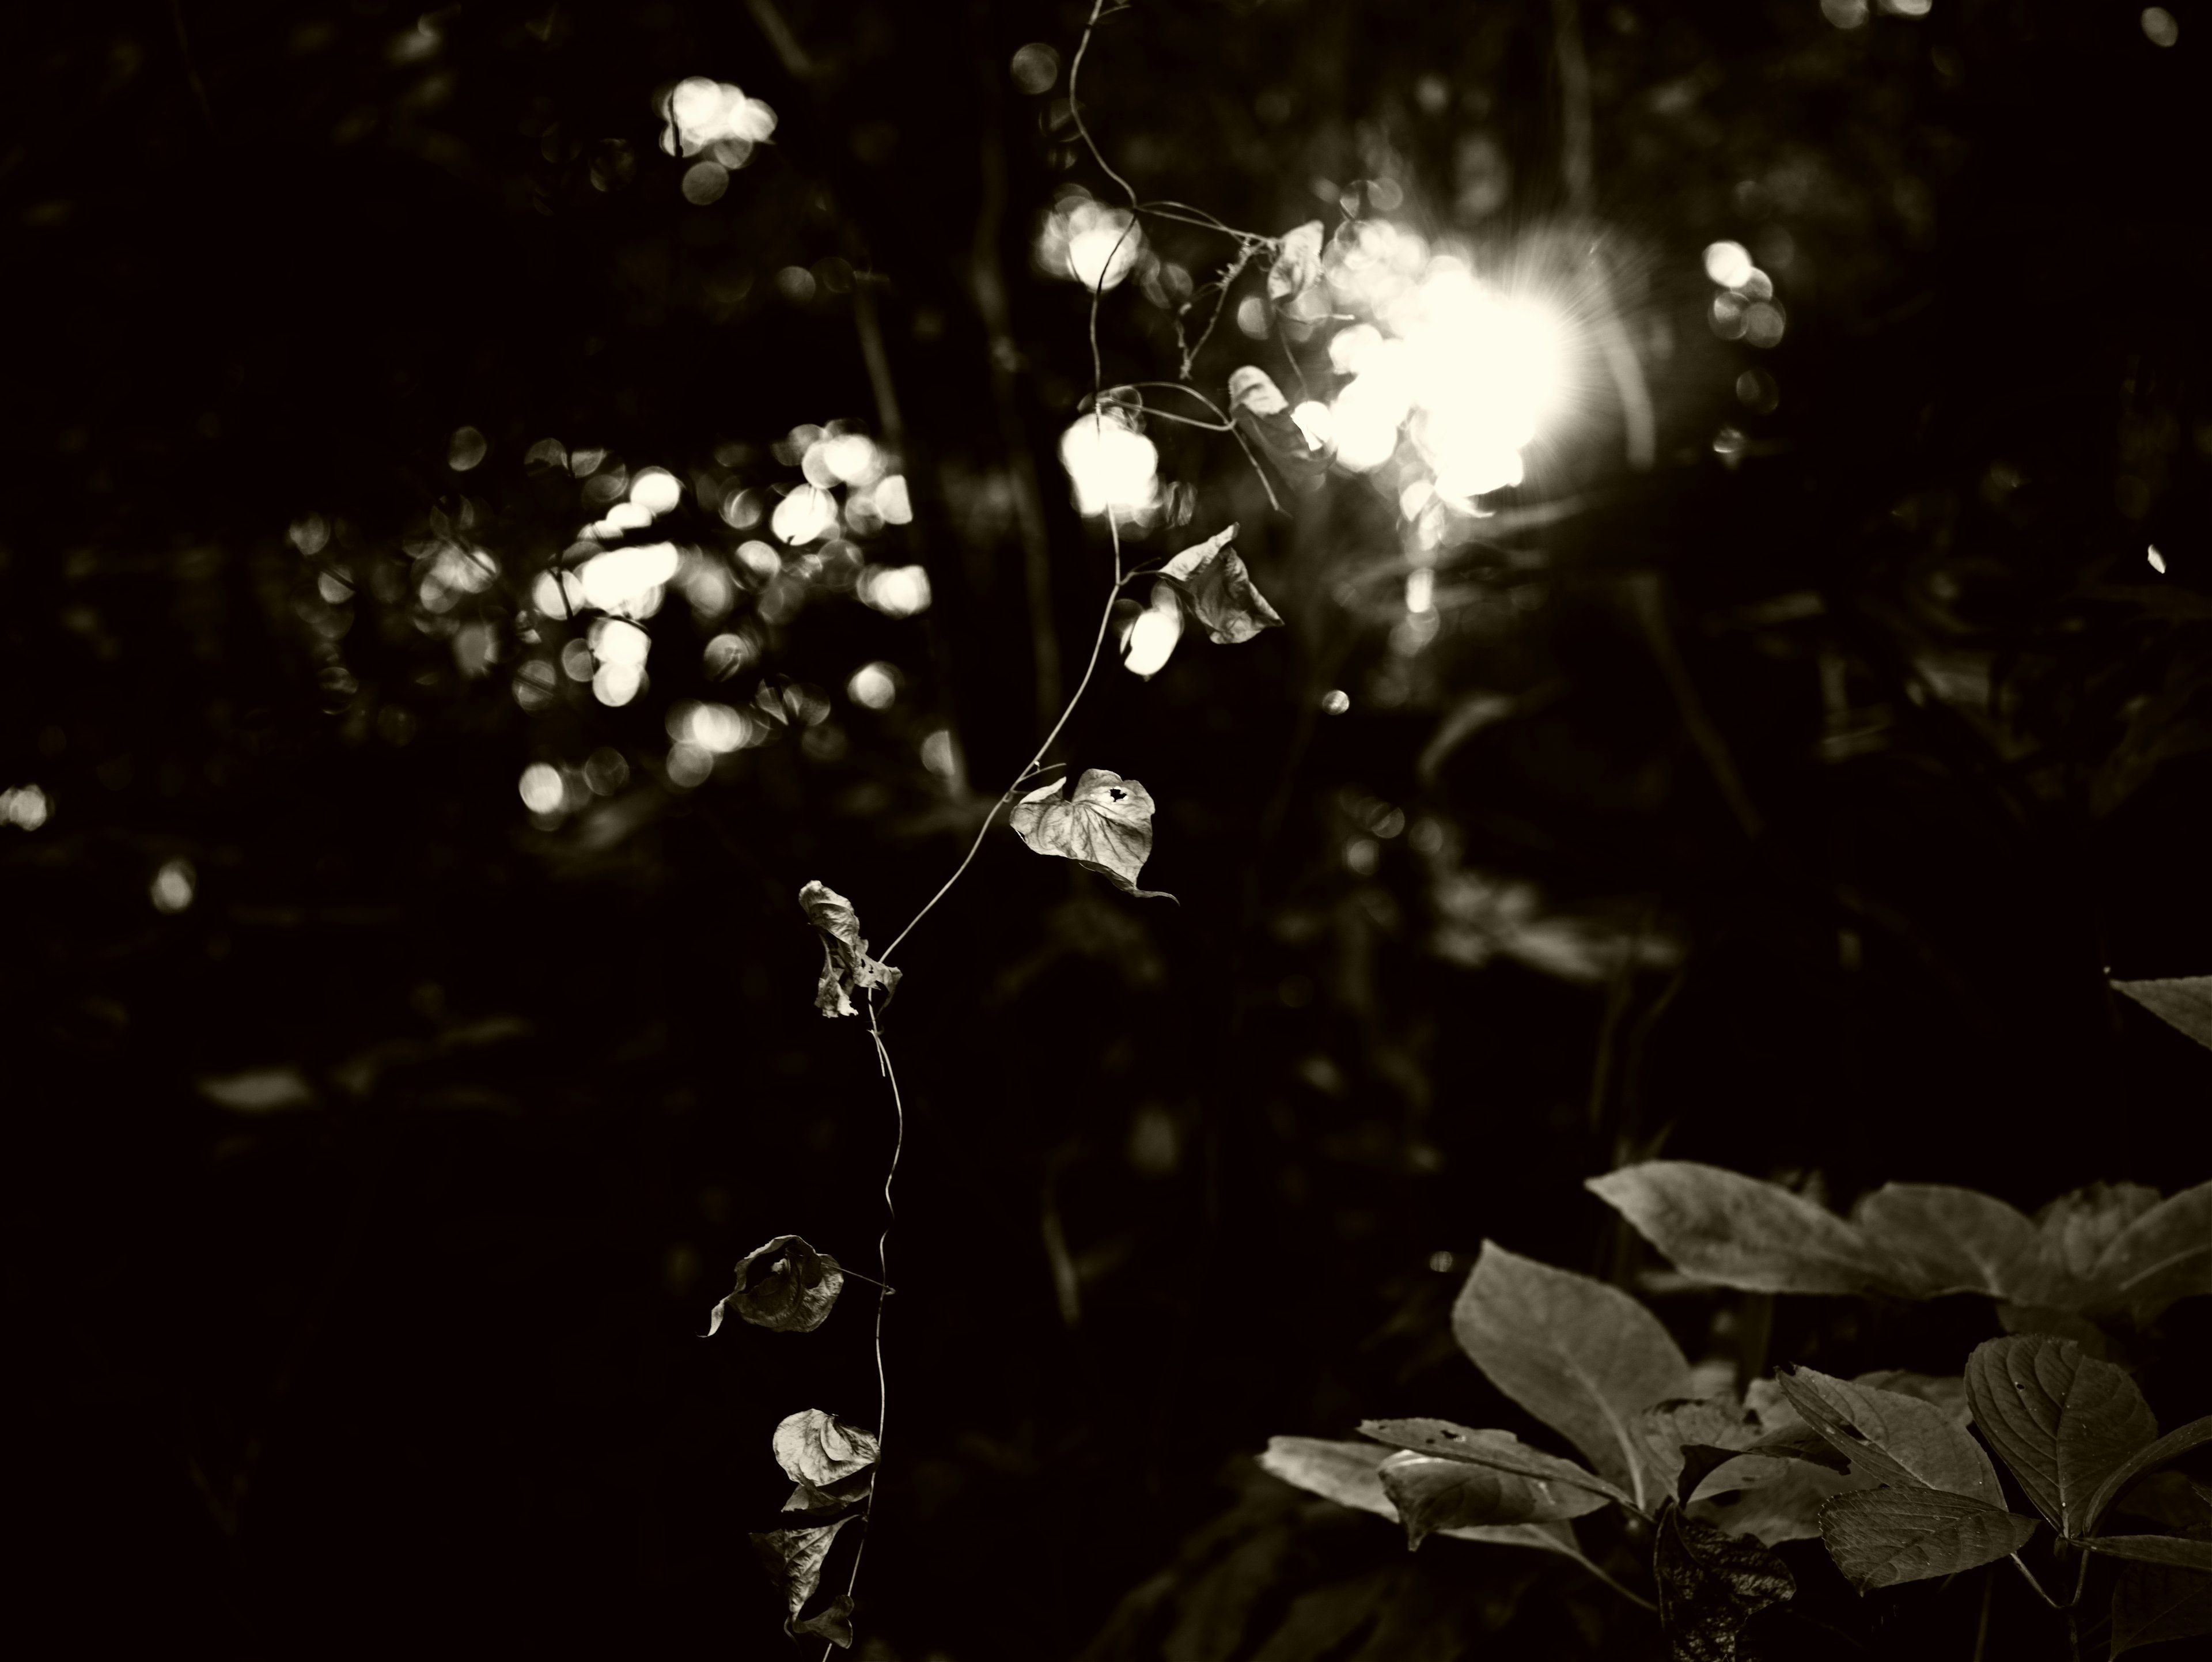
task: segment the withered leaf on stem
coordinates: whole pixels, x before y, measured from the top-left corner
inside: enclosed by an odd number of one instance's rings
[[[1232,372],[1228,383],[1229,400],[1233,419],[1249,440],[1261,446],[1291,484],[1309,490],[1318,486],[1328,470],[1333,452],[1316,445],[1293,416],[1287,400],[1270,375],[1257,366],[1245,365]]]
[[[752,1533],[748,1537],[764,1569],[784,1598],[787,1611],[786,1632],[819,1585],[823,1566],[835,1537],[847,1519],[840,1519],[827,1525]]]
[[[1160,570],[1161,578],[1177,586],[1214,644],[1239,644],[1251,639],[1265,628],[1279,626],[1283,620],[1254,586],[1243,560],[1229,545],[1238,532],[1233,524],[1213,537],[1176,555]]]
[[[787,1416],[777,1427],[771,1441],[776,1461],[794,1482],[823,1489],[874,1465],[879,1452],[875,1434],[819,1409],[806,1409]]]
[[[1060,782],[1042,786],[1024,796],[1009,816],[1013,831],[1032,851],[1065,858],[1104,876],[1123,892],[1135,897],[1174,898],[1173,895],[1137,888],[1135,880],[1152,849],[1154,802],[1142,784],[1105,770],[1085,770],[1072,797],[1061,798]]]
[[[885,990],[887,1003],[903,972],[869,957],[866,941],[860,936],[856,911],[848,900],[818,880],[807,882],[799,894],[799,904],[823,939],[825,962],[817,983],[816,1005],[828,1017],[856,1015],[852,995],[878,986]]]
[[[714,1307],[708,1336],[718,1331],[726,1312],[734,1313],[748,1324],[777,1331],[806,1332],[817,1329],[824,1322],[842,1288],[844,1276],[835,1257],[817,1252],[799,1236],[787,1234],[775,1237],[747,1256],[737,1267],[735,1289]]]

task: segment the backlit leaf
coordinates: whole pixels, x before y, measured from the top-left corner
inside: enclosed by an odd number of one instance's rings
[[[1508,1431],[1474,1430],[1440,1420],[1423,1418],[1362,1422],[1362,1434],[1398,1448],[1442,1458],[1455,1459],[1539,1480],[1581,1488],[1625,1505],[1634,1506],[1634,1496],[1572,1462],[1525,1445]]]
[[[1093,769],[1085,770],[1071,799],[1063,797],[1059,782],[1043,786],[1024,796],[1010,815],[1012,829],[1032,851],[1065,858],[1104,876],[1121,891],[1138,898],[1175,898],[1160,892],[1141,890],[1134,881],[1152,849],[1154,802],[1142,784],[1107,770]]]
[[[852,994],[878,986],[884,989],[887,1000],[903,972],[868,957],[867,944],[860,936],[855,910],[845,898],[818,880],[808,882],[799,893],[799,903],[823,940],[825,963],[818,981],[816,1005],[828,1017],[855,1015]]]
[[[1288,403],[1272,377],[1255,366],[1243,365],[1229,377],[1228,393],[1232,418],[1249,440],[1261,447],[1291,484],[1310,489],[1320,483],[1328,466],[1329,452],[1316,448],[1291,412]]]
[[[1820,1508],[1820,1535],[1832,1557],[1846,1579],[1861,1593],[1905,1582],[1947,1575],[1988,1563],[2020,1549],[2034,1533],[2034,1521],[1969,1497],[1931,1488],[1879,1488],[1832,1497]]]
[[[1605,1506],[1605,1498],[1585,1489],[1530,1479],[1491,1468],[1402,1452],[1389,1454],[1376,1470],[1381,1483],[1407,1528],[1409,1548],[1417,1548],[1429,1534],[1444,1530],[1516,1525],[1572,1519]]]
[[[1177,554],[1161,569],[1161,578],[1176,585],[1214,643],[1237,644],[1250,640],[1265,628],[1280,626],[1282,619],[1253,585],[1241,557],[1229,545],[1238,530],[1234,523],[1215,536]]]
[[[1905,1488],[1926,1487],[1966,1496],[1994,1507],[2002,1507],[2002,1489],[1989,1458],[1951,1412],[1918,1397],[1837,1379],[1806,1367],[1784,1370],[1778,1378],[1782,1389],[1804,1420],[1860,1469],[1882,1483]]]
[[[2092,1525],[2095,1497],[2105,1482],[2157,1438],[2156,1422],[2132,1380],[2119,1367],[2087,1357],[2069,1341],[2027,1334],[1985,1341],[1970,1355],[1965,1375],[1976,1424],[2041,1513],[2062,1534],[2076,1538]]]
[[[2205,1046],[2212,1047],[2212,976],[2189,978],[2112,981],[2111,986]]]
[[[1502,1392],[1575,1444],[1601,1476],[1634,1492],[1649,1494],[1632,1425],[1644,1409],[1656,1402],[1691,1396],[1692,1376],[1682,1353],[1656,1316],[1625,1292],[1591,1278],[1538,1263],[1487,1242],[1454,1306],[1453,1330],[1460,1345]]]
[[[1267,285],[1269,299],[1279,301],[1297,295],[1319,278],[1323,243],[1323,224],[1314,219],[1284,234],[1268,272]]]
[[[749,1324],[777,1331],[812,1331],[824,1322],[844,1282],[841,1267],[832,1256],[818,1253],[800,1237],[781,1234],[750,1253],[737,1267],[735,1289],[714,1307],[708,1337],[717,1332],[726,1313],[737,1315]]]
[[[1654,1544],[1653,1571],[1657,1586],[1661,1626],[1674,1662],[1729,1662],[1739,1654],[1738,1640],[1744,1626],[1761,1610],[1794,1597],[1795,1580],[1785,1565],[1757,1541],[1733,1535],[1686,1516],[1671,1503],[1662,1509]]]
[[[1585,1186],[1618,1210],[1681,1271],[1698,1280],[1752,1291],[1807,1294],[1848,1294],[1900,1289],[1899,1267],[1855,1225],[1778,1185],[1695,1162],[1661,1160],[1626,1166],[1587,1181]]]
[[[874,1434],[816,1409],[787,1415],[774,1431],[772,1446],[777,1462],[793,1481],[823,1488],[875,1464],[879,1452]]]

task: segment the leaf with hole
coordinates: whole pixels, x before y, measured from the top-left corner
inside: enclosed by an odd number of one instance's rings
[[[885,991],[887,1003],[903,972],[872,959],[859,928],[856,912],[849,901],[817,880],[804,886],[798,898],[810,921],[823,936],[825,962],[818,981],[816,1004],[826,1017],[856,1015],[853,995],[879,987]]]
[[[1795,1580],[1784,1562],[1755,1540],[1733,1535],[1685,1515],[1670,1503],[1662,1508],[1654,1544],[1653,1573],[1657,1586],[1661,1626],[1674,1662],[1730,1662],[1738,1656],[1741,1631],[1760,1610],[1795,1597]]]
[[[1474,1430],[1436,1419],[1418,1418],[1362,1422],[1362,1434],[1395,1447],[1442,1458],[1457,1460],[1542,1481],[1578,1488],[1626,1506],[1635,1507],[1634,1497],[1619,1486],[1597,1476],[1571,1461],[1532,1448],[1507,1431]]]
[[[1218,644],[1237,644],[1251,640],[1264,629],[1281,625],[1282,618],[1257,591],[1240,556],[1230,545],[1239,529],[1234,523],[1213,537],[1177,554],[1161,569],[1159,575],[1182,594],[1211,641]]]
[[[1689,1364],[1660,1320],[1631,1296],[1599,1281],[1525,1258],[1487,1241],[1453,1308],[1453,1332],[1463,1349],[1500,1391],[1580,1449],[1600,1476],[1649,1498],[1645,1462],[1630,1428],[1650,1403],[1692,1394]]]
[[[2076,1539],[2092,1527],[2094,1500],[2106,1482],[2157,1439],[2156,1422],[2132,1380],[2117,1367],[2087,1357],[2071,1342],[2028,1334],[1985,1341],[1970,1355],[1965,1375],[1976,1425],[2043,1516],[2064,1536]]]
[[[1534,1480],[1487,1467],[1401,1451],[1389,1454],[1376,1470],[1381,1484],[1407,1528],[1409,1548],[1416,1549],[1429,1534],[1448,1530],[1567,1520],[1604,1507],[1604,1497],[1585,1489]]]
[[[1585,1186],[1611,1205],[1683,1273],[1698,1280],[1753,1292],[1838,1294],[1901,1290],[1899,1269],[1858,1227],[1781,1186],[1696,1162],[1661,1160],[1626,1166],[1586,1182]]]
[[[1834,1378],[1808,1367],[1783,1369],[1778,1379],[1783,1391],[1804,1420],[1858,1470],[1881,1483],[1901,1488],[1924,1487],[1956,1494],[2001,1508],[2004,1501],[1997,1475],[1987,1455],[1949,1410],[1919,1397]]]
[[[1905,1582],[1948,1575],[1988,1563],[2019,1550],[2034,1533],[2034,1520],[1969,1497],[1933,1488],[1878,1488],[1834,1496],[1821,1506],[1819,1516],[1822,1540],[1839,1570],[1860,1593]]]
[[[1010,815],[1012,828],[1026,846],[1041,854],[1062,857],[1104,876],[1118,888],[1134,898],[1175,898],[1170,894],[1138,888],[1135,880],[1152,849],[1154,801],[1141,783],[1107,770],[1093,769],[1084,771],[1072,797],[1062,797],[1060,782],[1045,785],[1024,796]]]
[[[779,1235],[750,1254],[737,1266],[735,1288],[713,1308],[708,1337],[718,1332],[726,1313],[737,1315],[750,1324],[776,1331],[805,1332],[817,1330],[827,1318],[840,1293],[845,1277],[835,1257],[817,1252],[799,1236]]]
[[[773,1434],[772,1447],[777,1462],[792,1480],[823,1488],[873,1466],[879,1453],[875,1434],[819,1409],[807,1409],[785,1417]]]

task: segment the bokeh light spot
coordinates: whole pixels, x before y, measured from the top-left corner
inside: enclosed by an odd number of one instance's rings
[[[488,441],[483,433],[471,426],[464,426],[455,430],[448,442],[447,466],[454,472],[462,472],[472,470],[482,463],[488,453]]]
[[[174,858],[164,862],[157,871],[149,886],[149,898],[156,910],[167,915],[176,915],[187,910],[193,903],[196,892],[196,877],[191,861],[181,858]]]
[[[897,689],[895,669],[885,662],[875,661],[864,665],[852,674],[847,684],[848,695],[853,702],[872,710],[879,710],[888,708],[896,699]]]
[[[1710,280],[1723,288],[1733,289],[1741,285],[1755,268],[1749,251],[1741,244],[1732,240],[1722,240],[1707,245],[1702,255],[1704,268]]]
[[[1321,701],[1321,706],[1324,712],[1330,715],[1341,715],[1350,709],[1351,699],[1345,691],[1333,689],[1324,694]]]
[[[1051,45],[1033,41],[1019,48],[1013,55],[1010,67],[1012,78],[1018,89],[1024,94],[1034,96],[1048,92],[1057,80],[1060,65],[1060,55]]]
[[[2178,21],[2171,12],[2161,7],[2154,6],[2144,9],[2140,15],[2140,24],[2145,37],[2161,49],[2171,47],[2178,43],[2179,31]]]
[[[535,763],[526,768],[520,777],[519,794],[526,808],[533,813],[547,814],[557,812],[562,806],[565,793],[564,782],[558,770],[545,763]]]
[[[10,825],[27,831],[36,830],[46,823],[52,813],[52,801],[39,785],[31,783],[0,790],[0,825]]]
[[[1158,452],[1151,441],[1109,412],[1103,416],[1088,415],[1079,418],[1064,433],[1060,447],[1061,461],[1071,478],[1079,510],[1085,516],[1100,516],[1110,509],[1126,517],[1149,509],[1158,498]]]
[[[898,567],[869,567],[862,572],[856,585],[856,593],[866,605],[890,617],[906,618],[927,610],[933,598],[927,570],[917,564]]]
[[[682,193],[687,201],[696,206],[708,206],[719,200],[726,191],[730,177],[729,170],[716,160],[700,160],[686,170],[681,182]]]
[[[633,479],[629,490],[629,502],[656,516],[671,512],[681,500],[680,482],[667,470],[657,467],[648,467],[641,471]]]

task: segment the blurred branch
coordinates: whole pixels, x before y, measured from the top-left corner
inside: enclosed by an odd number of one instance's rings
[[[811,81],[817,72],[817,65],[797,40],[771,0],[746,0],[747,9],[787,74],[801,82]]]
[[[1593,187],[1593,137],[1591,79],[1583,40],[1577,0],[1553,0],[1555,54],[1561,94],[1560,177],[1570,212],[1577,219],[1589,216]]]
[[[211,107],[204,85],[197,70],[185,26],[180,0],[171,0],[170,9],[174,29],[188,82],[208,128],[211,133],[216,128]]]
[[[1628,577],[1626,586],[1651,652],[1673,697],[1679,715],[1704,758],[1723,796],[1747,837],[1757,839],[1763,829],[1762,819],[1748,796],[1724,738],[1709,719],[1677,648],[1667,614],[1659,575],[1645,571]]]

